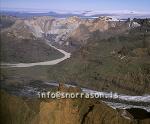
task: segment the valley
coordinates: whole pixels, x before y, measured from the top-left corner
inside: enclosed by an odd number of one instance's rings
[[[27,76],[29,80],[33,78],[36,80],[41,80],[41,79],[35,76],[34,77],[34,73],[40,74],[39,77],[42,77],[42,81],[43,80],[61,82],[68,83],[75,82],[78,86],[88,87],[97,90],[107,91],[111,91],[120,93],[136,95],[141,95],[149,93],[149,57],[149,24],[148,20],[118,21],[114,21],[109,17],[101,17],[94,19],[82,19],[78,17],[71,17],[64,19],[49,17],[43,16],[45,17],[37,17],[26,19],[20,19],[15,18],[15,23],[11,27],[2,29],[2,52],[1,56],[2,60],[2,68],[4,64],[6,69],[2,69],[2,76],[9,80],[9,77],[17,77],[18,82],[20,82],[20,74],[22,78]],[[41,50],[42,46],[29,49],[31,45],[26,45],[28,42],[32,44],[38,43],[37,41],[43,41],[47,48],[49,46],[51,50]],[[19,44],[26,41],[23,50],[21,46],[15,47],[12,45],[15,43]],[[7,16],[3,16],[2,19],[10,20]],[[12,37],[14,37],[13,40],[15,41],[11,41]],[[43,69],[42,73],[38,72]],[[31,67],[27,69],[25,67]],[[145,23],[141,22],[145,21]],[[18,67],[22,67],[21,69]],[[8,67],[15,67],[11,68]]]
[[[7,105],[3,104],[1,105],[9,111],[3,111],[3,116],[6,114],[14,124],[25,123],[23,119],[28,118],[27,123],[34,124],[38,123],[43,124],[51,123],[60,124],[60,120],[66,117],[65,123],[71,123],[72,120],[67,119],[71,117],[75,124],[89,124],[93,123],[96,124],[99,122],[109,124],[107,123],[124,124],[131,123],[135,124],[138,123],[140,124],[149,123],[150,91],[150,20],[146,19],[120,20],[105,16],[98,17],[93,19],[89,18],[82,18],[74,16],[66,18],[58,18],[47,16],[24,18],[4,16],[1,16],[1,52],[1,85],[2,87],[0,92],[3,101],[8,103]],[[120,100],[113,99],[89,100],[82,100],[78,99],[74,100],[70,99],[54,100],[46,100],[37,99],[37,91],[49,91],[53,90],[55,91],[78,92],[91,93],[91,92],[111,95],[110,92],[116,93],[120,95]],[[133,114],[134,111],[141,111],[145,114],[140,118]],[[19,115],[21,109],[26,112],[17,120],[13,119]],[[107,116],[103,117],[102,112],[96,111],[101,108]],[[10,106],[13,102],[16,105],[11,111]],[[58,121],[56,118],[62,115]],[[96,120],[93,116],[98,115]],[[12,114],[16,111],[15,115]],[[78,113],[81,116],[77,116]],[[9,123],[9,120],[5,120]]]

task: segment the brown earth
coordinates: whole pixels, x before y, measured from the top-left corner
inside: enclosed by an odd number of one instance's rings
[[[106,105],[105,103],[94,100],[86,99],[59,99],[51,100],[53,99],[38,100],[32,99],[29,100],[10,95],[9,95],[3,91],[1,91],[1,123],[4,124],[148,124],[150,123],[150,119],[146,118],[141,120],[135,119],[134,118],[130,113],[125,110],[115,110]],[[79,89],[71,88],[65,88],[62,86],[58,89],[61,91],[71,92],[72,91],[76,92],[80,90]]]

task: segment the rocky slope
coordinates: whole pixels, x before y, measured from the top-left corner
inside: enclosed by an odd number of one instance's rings
[[[9,28],[8,27],[7,32],[11,32],[15,34],[16,36],[24,38],[30,37],[30,35],[32,35],[39,38],[43,37],[48,39],[54,44],[68,49],[72,51],[71,48],[69,49],[69,47],[73,47],[72,50],[74,47],[78,47],[86,43],[87,40],[90,36],[92,32],[97,31],[104,32],[110,30],[116,30],[120,33],[128,29],[129,29],[140,26],[138,23],[134,22],[129,22],[113,21],[108,17],[100,17],[96,19],[82,19],[78,17],[71,17],[63,19],[59,18],[50,17],[46,16],[42,16],[44,17],[35,17],[27,19],[17,19],[13,25]]]
[[[115,110],[109,107],[105,104],[101,102],[96,100],[84,99],[54,99],[56,100],[50,99],[40,100],[28,99],[24,99],[14,96],[9,95],[3,91],[1,91],[1,100],[4,102],[1,102],[1,123],[10,124],[41,124],[94,124],[148,124],[150,121],[148,112],[146,116],[140,116],[140,118],[138,118],[134,119],[134,114],[132,115],[129,110],[129,112],[126,110]],[[64,92],[79,92],[79,89],[73,88],[72,87],[68,88],[61,86],[60,88],[59,86],[59,91]]]

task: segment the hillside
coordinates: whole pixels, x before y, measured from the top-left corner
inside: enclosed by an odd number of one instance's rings
[[[47,45],[43,39],[35,39],[37,38],[24,39],[16,37],[10,33],[8,34],[3,33],[1,39],[0,43],[1,45],[1,62],[10,63],[26,63],[37,62],[49,60],[52,60],[63,57],[64,56],[63,54]]]
[[[63,19],[46,16],[42,16],[44,17],[34,17],[25,19],[15,18],[15,20],[13,24],[12,24],[7,28],[3,30],[2,31],[2,32],[11,33],[15,35],[16,37],[27,38],[33,37],[33,36],[37,38],[45,38],[51,41],[51,43],[55,45],[68,51],[75,51],[75,50],[80,48],[80,46],[84,46],[89,38],[90,38],[91,34],[92,33],[96,31],[105,32],[111,29],[113,33],[115,29],[119,33],[123,32],[128,29],[134,28],[139,26],[139,24],[135,22],[131,23],[132,22],[118,21],[113,21],[112,18],[108,17],[101,17],[94,19],[84,19],[74,16],[75,17],[70,17]],[[12,17],[7,16],[4,18],[5,22],[10,21]],[[2,23],[2,27],[6,24]]]
[[[63,81],[70,83],[74,82],[75,83],[82,86],[92,88],[98,90],[111,91],[123,93],[128,94],[143,94],[150,93],[150,62],[150,39],[149,26],[144,26],[132,29],[120,34],[114,35],[107,39],[103,39],[100,37],[108,34],[95,31],[89,40],[87,45],[83,47],[77,52],[75,52],[71,59],[54,67],[50,67],[48,72],[49,74],[49,80]],[[55,70],[52,74],[51,70]],[[145,32],[146,29],[149,32]]]
[[[55,49],[46,44],[45,41],[48,39],[53,46],[61,51],[71,52],[71,59],[70,56],[70,52],[68,58],[55,65],[38,65],[30,67],[26,66],[21,68],[12,67],[8,65],[7,68],[1,68],[1,88],[0,95],[1,105],[0,119],[1,123],[10,124],[81,124],[149,124],[150,122],[149,118],[150,116],[145,107],[149,107],[149,103],[148,100],[150,92],[150,24],[149,19],[138,19],[123,21],[114,21],[108,17],[101,17],[94,19],[82,19],[78,17],[71,17],[63,19],[43,16],[45,17],[36,17],[24,19],[9,17],[4,17],[7,23],[2,22],[1,31],[1,57],[1,62],[8,63],[25,63],[49,61],[63,57],[64,55]],[[83,89],[93,90],[107,93],[114,92],[112,93],[125,94],[121,97],[129,95],[131,100],[136,94],[136,99],[139,99],[138,95],[145,99],[142,95],[148,94],[147,102],[141,101],[141,102],[129,100],[118,101],[121,99],[107,99],[105,102],[97,99],[37,99],[37,91],[49,91],[78,92],[82,92]],[[118,109],[119,104],[123,103],[128,106],[133,105],[132,107],[138,105],[138,108]],[[72,84],[77,87],[64,86],[63,84],[58,87],[50,85],[51,82],[55,85],[60,82],[70,84]],[[104,103],[108,100],[114,105],[117,105],[116,109],[110,108],[111,105]]]
[[[1,42],[2,46],[2,60],[6,62],[31,62],[44,61],[58,58],[62,56],[62,54],[46,45],[44,43],[42,39],[49,39],[52,44],[63,49],[67,50],[72,52],[72,56],[70,60],[67,60],[55,66],[43,67],[42,71],[39,72],[39,69],[31,68],[29,78],[30,80],[35,72],[41,75],[39,77],[46,77],[46,80],[50,81],[63,82],[71,83],[74,82],[81,86],[88,87],[98,90],[111,91],[128,94],[142,94],[149,93],[149,78],[149,66],[150,52],[149,43],[150,39],[149,28],[149,20],[141,20],[135,19],[131,21],[130,20],[124,21],[114,21],[107,17],[101,17],[94,19],[82,19],[78,17],[70,17],[65,19],[61,19],[50,17],[45,16],[43,17],[35,17],[27,19],[17,19],[13,25],[1,31],[2,38]],[[17,78],[24,75],[25,77],[29,74],[24,73],[25,69],[16,69]],[[13,70],[9,69],[7,70],[11,71],[6,73],[6,78],[8,73],[13,76],[16,76]],[[6,69],[3,73],[5,74]],[[34,78],[38,79],[37,77]]]
[[[109,124],[141,124],[148,124],[150,121],[148,118],[150,113],[146,112],[139,113],[139,117],[134,115],[133,110],[116,110],[111,108],[104,103],[100,101],[88,99],[57,99],[44,99],[46,100],[38,99],[30,99],[13,96],[8,94],[3,91],[0,92],[2,102],[1,103],[1,116],[0,121],[1,123],[10,124],[41,124],[62,124],[62,122],[65,124]],[[72,87],[68,88],[63,87],[59,87],[59,91],[68,92],[77,92],[78,90]]]
[[[7,28],[11,26],[15,23],[16,19],[15,17],[11,16],[6,16],[2,15],[1,17],[0,15],[0,29]]]

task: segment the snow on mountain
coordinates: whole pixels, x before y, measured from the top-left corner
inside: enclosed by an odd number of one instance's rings
[[[41,16],[51,16],[59,18],[66,18],[72,16],[76,16],[84,18],[96,18],[100,16],[108,16],[113,17],[113,21],[114,19],[114,17],[118,19],[135,18],[148,18],[150,17],[150,13],[149,12],[145,12],[141,11],[142,12],[130,10],[114,10],[116,11],[108,10],[47,10],[49,9],[42,10],[38,9],[36,10],[30,9],[26,10],[20,9],[12,10],[8,9],[4,9],[0,11],[2,12],[0,13],[3,13],[7,15],[12,15],[20,17],[24,17]]]

